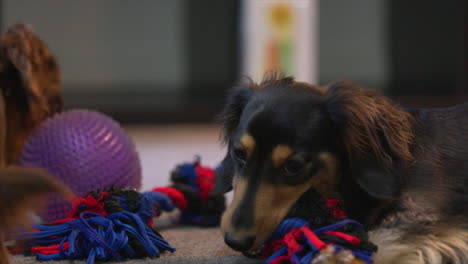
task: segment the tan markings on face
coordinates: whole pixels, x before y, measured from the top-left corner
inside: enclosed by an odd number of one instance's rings
[[[260,186],[256,196],[254,211],[255,216],[254,219],[255,223],[251,233],[255,234],[256,239],[254,243],[253,248],[260,246],[264,242],[265,242],[277,226],[304,192],[308,190],[311,186],[310,181],[301,185],[291,186],[273,186],[275,185],[265,183]]]
[[[233,185],[234,195],[233,199],[231,203],[224,213],[221,220],[221,230],[225,233],[230,232],[234,235],[241,237],[242,230],[236,230],[236,232],[233,232],[231,224],[232,217],[235,210],[239,205],[239,204],[246,192],[248,182],[245,178],[234,175],[233,180]]]
[[[247,133],[243,135],[240,140],[241,145],[245,148],[248,157],[252,157],[251,156],[255,148],[256,142],[255,144],[255,139],[249,134]]]
[[[275,147],[272,152],[271,157],[273,164],[274,167],[278,167],[282,164],[287,160],[289,156],[293,154],[293,151],[289,146],[281,144]]]
[[[239,205],[242,198],[245,195],[248,183],[247,179],[239,177],[235,177],[233,182],[234,194],[233,201],[227,209],[222,217],[221,228],[224,233],[229,232],[237,238],[241,238],[255,235],[256,239],[252,248],[256,248],[264,242],[269,237],[276,227],[287,214],[291,208],[304,193],[312,187],[316,188],[322,195],[334,193],[338,178],[336,175],[337,165],[337,158],[329,153],[325,152],[319,154],[319,159],[324,165],[310,180],[300,185],[289,186],[283,185],[274,185],[267,183],[261,183],[257,191],[254,202],[254,224],[251,228],[238,230],[233,228],[231,224],[233,213]]]
[[[221,223],[221,230],[225,233],[229,232],[236,238],[241,238],[249,236],[256,236],[255,247],[264,242],[287,213],[291,207],[297,200],[311,185],[310,181],[300,186],[276,186],[266,183],[261,184],[255,196],[254,214],[254,225],[247,229],[234,229],[231,224],[233,214],[245,194],[248,182],[245,178],[235,177],[233,183],[234,193],[234,197],[232,202],[223,215]]]

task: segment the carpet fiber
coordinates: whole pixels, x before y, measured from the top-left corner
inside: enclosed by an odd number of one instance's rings
[[[146,263],[183,264],[181,263],[194,264],[202,263],[211,264],[248,264],[261,263],[261,261],[257,261],[246,258],[241,254],[230,249],[223,242],[222,237],[218,228],[209,228],[205,229],[199,228],[186,227],[180,228],[167,229],[161,232],[164,237],[171,245],[177,249],[174,253],[170,253],[166,252],[156,259],[146,259],[130,260],[122,263]],[[36,264],[40,263],[45,264],[62,264],[69,263],[80,264],[85,261],[60,261],[40,262],[36,261],[34,257],[12,256],[11,259],[13,264]]]

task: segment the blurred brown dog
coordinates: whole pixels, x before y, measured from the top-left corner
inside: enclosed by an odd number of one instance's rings
[[[8,255],[4,242],[3,233],[8,229],[19,224],[27,224],[29,218],[28,213],[34,207],[50,192],[58,192],[66,195],[70,194],[69,190],[43,170],[30,168],[5,167],[16,163],[24,141],[32,131],[36,127],[45,119],[62,109],[62,101],[60,91],[61,83],[59,70],[55,60],[42,40],[38,38],[28,26],[23,24],[17,24],[8,29],[6,33],[0,36],[0,87],[1,91],[0,98],[0,264],[9,264]]]

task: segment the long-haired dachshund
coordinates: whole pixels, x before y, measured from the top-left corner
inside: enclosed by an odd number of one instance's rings
[[[18,223],[26,224],[29,217],[27,212],[38,205],[40,199],[50,192],[59,192],[65,195],[70,195],[69,190],[43,170],[29,168],[5,167],[16,163],[22,146],[25,140],[35,127],[46,118],[61,110],[62,102],[59,89],[61,85],[57,63],[42,40],[37,37],[28,26],[21,24],[16,24],[0,37],[0,178],[0,264],[8,264],[8,256],[3,239],[3,233],[8,229],[18,225]]]
[[[323,88],[273,74],[268,75],[261,84],[249,83],[235,87],[231,91],[221,117],[224,128],[224,140],[229,147],[217,179],[216,190],[222,192],[234,189],[233,201],[223,215],[221,227],[227,244],[235,250],[246,252],[252,251],[260,247],[284,218],[299,213],[296,207],[299,200],[312,190],[326,197],[339,197],[343,202],[344,209],[348,217],[367,224],[371,241],[380,247],[374,258],[377,263],[424,263],[428,264],[445,263],[459,264],[468,263],[468,104],[442,109],[405,109],[394,104],[387,98],[372,90],[361,88],[349,82],[337,82]]]

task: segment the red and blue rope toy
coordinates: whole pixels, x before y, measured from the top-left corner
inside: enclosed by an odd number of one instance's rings
[[[352,220],[346,219],[344,212],[340,209],[339,200],[317,197],[314,204],[309,204],[308,207],[316,206],[315,209],[305,213],[309,215],[303,218],[294,217],[288,218],[281,222],[265,245],[255,257],[260,257],[265,259],[265,264],[274,264],[291,263],[295,264],[310,263],[335,263],[368,264],[373,263],[372,254],[377,251],[377,247],[368,240],[367,232],[362,224]]]
[[[347,233],[352,229],[364,230],[364,227],[358,222],[351,220],[343,220],[331,225],[326,226],[312,230],[307,221],[301,218],[291,218],[283,221],[275,232],[265,248],[262,251],[262,256],[267,259],[264,263],[269,264],[292,263],[296,264],[307,263],[323,263],[319,261],[326,263],[373,263],[371,256],[376,251],[376,247],[372,244],[354,235]]]
[[[93,191],[83,197],[75,199],[73,207],[67,218],[52,222],[47,225],[35,225],[35,232],[22,234],[24,239],[32,238],[31,253],[36,254],[37,260],[87,259],[87,263],[91,264],[96,260],[104,261],[146,257],[155,258],[165,251],[175,252],[175,248],[171,247],[152,226],[154,217],[159,216],[162,211],[172,211],[177,207],[182,211],[180,222],[185,225],[218,226],[225,207],[225,196],[210,194],[214,184],[214,170],[202,166],[198,157],[195,162],[182,164],[176,167],[171,176],[172,183],[171,187],[161,187],[142,194],[133,189],[122,187],[111,187],[103,191]]]
[[[29,233],[35,240],[31,252],[36,254],[38,260],[87,259],[87,263],[92,264],[96,260],[104,261],[148,257],[153,258],[165,251],[175,251],[161,235],[152,228],[153,218],[163,211],[171,211],[177,208],[181,211],[180,223],[185,225],[214,226],[219,225],[222,213],[225,209],[225,199],[223,195],[216,195],[211,193],[215,180],[215,172],[210,168],[202,166],[198,158],[192,163],[179,164],[171,175],[172,184],[168,187],[159,187],[142,194],[128,188],[110,188],[101,192],[97,191],[75,201],[73,209],[68,218],[45,225],[38,225],[36,232]],[[266,264],[292,263],[296,264],[307,263],[373,263],[371,256],[378,248],[368,241],[366,230],[360,223],[345,218],[345,214],[341,211],[338,200],[328,200],[318,197],[314,206],[320,210],[311,209],[309,202],[298,211],[306,211],[301,217],[289,217],[282,222],[258,254],[250,257],[262,257]]]
[[[195,225],[208,227],[213,226],[218,226],[221,220],[221,216],[225,209],[225,197],[221,194],[213,194],[212,191],[215,181],[215,171],[211,168],[202,166],[198,155],[193,163],[186,163],[178,165],[171,173],[171,186],[167,187],[156,187],[150,192],[145,194],[152,197],[162,205],[161,209],[164,211],[172,211],[176,206],[181,212],[179,222],[184,225]]]
[[[82,198],[76,199],[72,210],[67,218],[53,222],[47,225],[35,225],[35,232],[23,234],[25,238],[30,236],[33,240],[30,252],[36,254],[37,260],[86,259],[88,264],[92,264],[96,260],[104,261],[113,260],[119,261],[131,258],[138,258],[145,257],[154,258],[159,256],[161,252],[167,251],[174,252],[175,248],[171,247],[158,232],[151,228],[149,224],[155,215],[155,209],[153,200],[147,196],[139,193],[133,189],[112,187],[102,191],[95,191]]]

